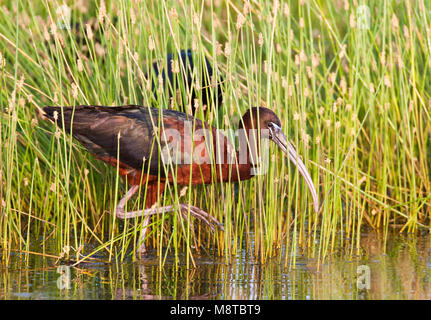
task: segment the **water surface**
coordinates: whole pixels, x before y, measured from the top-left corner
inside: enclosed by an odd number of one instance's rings
[[[140,262],[127,261],[123,263],[86,263],[78,266],[56,265],[53,259],[30,254],[27,264],[22,254],[15,253],[11,256],[9,266],[2,262],[0,266],[0,299],[431,299],[431,241],[429,236],[412,238],[397,236],[388,241],[385,252],[381,238],[375,234],[371,233],[363,236],[361,244],[363,253],[360,257],[353,257],[345,253],[331,254],[321,266],[317,260],[297,254],[294,268],[285,268],[283,257],[273,259],[265,264],[253,263],[247,258],[247,254],[243,252],[228,266],[221,258],[195,256],[197,268],[187,269],[185,264],[180,264],[177,269],[172,261],[168,261],[165,266],[160,267],[157,259],[147,258]]]

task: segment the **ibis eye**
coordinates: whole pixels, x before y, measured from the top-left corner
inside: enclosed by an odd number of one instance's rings
[[[273,132],[274,124],[272,122],[268,122],[268,126],[267,124],[269,131],[269,138],[272,139],[273,137]]]

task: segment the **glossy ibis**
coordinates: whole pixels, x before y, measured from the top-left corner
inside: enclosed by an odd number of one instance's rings
[[[191,49],[180,51],[177,59],[178,63],[177,68],[172,68],[177,54],[168,53],[165,61],[153,62],[152,67],[154,71],[154,76],[151,80],[152,91],[156,100],[158,99],[157,86],[158,78],[159,74],[167,88],[168,97],[176,100],[179,105],[181,111],[187,112],[187,107],[190,107],[191,113],[196,116],[197,109],[195,105],[195,101],[200,95],[202,100],[198,103],[204,110],[204,114],[216,105],[221,106],[223,98],[222,79],[219,75],[217,83],[215,77],[212,65],[205,55],[201,63],[195,63]],[[90,38],[94,45],[104,49],[102,46],[103,31],[100,30],[99,24],[89,19],[84,25],[78,22],[71,22],[63,27],[71,30],[71,35],[82,52],[82,56],[86,61],[91,58],[88,47],[88,42]],[[94,26],[94,35],[88,36],[89,28],[85,25]],[[56,44],[52,38],[46,45],[53,46]],[[112,21],[113,25],[116,25],[118,19],[115,16]],[[104,61],[105,57],[101,55],[100,60]],[[72,64],[72,61],[67,62]],[[179,90],[183,88],[186,90]]]
[[[189,48],[187,51],[181,50],[178,59],[178,70],[174,70],[173,65],[175,54],[168,53],[167,58],[167,71],[163,66],[156,62],[152,63],[156,80],[159,74],[165,82],[168,78],[168,90],[169,98],[175,98],[180,105],[182,111],[187,113],[186,105],[189,103],[192,115],[198,117],[194,99],[197,99],[200,91],[202,102],[199,102],[199,106],[202,106],[205,112],[214,107],[214,105],[221,106],[223,98],[223,94],[221,82],[223,81],[220,75],[218,83],[214,78],[213,68],[207,57],[203,57],[205,61],[198,65],[193,60],[192,52]],[[157,100],[156,85],[153,78],[152,85],[152,90]],[[198,84],[200,88],[197,88],[193,75],[194,71],[198,80]],[[180,91],[179,88],[185,88],[183,95]],[[177,98],[177,94],[182,95]],[[179,81],[183,82],[180,86]],[[178,72],[178,77],[175,76]]]
[[[116,211],[117,217],[123,219],[144,216],[140,251],[145,253],[144,240],[150,215],[177,209],[185,217],[188,212],[200,219],[214,229],[215,224],[223,230],[222,225],[213,217],[201,209],[187,204],[170,205],[157,208],[157,199],[163,192],[166,183],[170,182],[182,186],[244,180],[253,177],[253,157],[259,153],[259,146],[253,154],[249,139],[247,144],[241,143],[237,151],[224,135],[206,123],[189,115],[178,111],[129,105],[117,107],[89,106],[65,107],[43,107],[45,115],[60,127],[64,124],[64,130],[72,135],[97,158],[119,168],[119,173],[126,178],[131,187],[126,194],[119,202]],[[319,207],[317,193],[309,174],[294,148],[288,141],[282,130],[280,121],[274,112],[264,107],[249,109],[240,120],[239,129],[245,132],[244,137],[250,132],[254,134],[247,136],[254,139],[268,138],[277,144],[284,153],[295,165],[304,178],[311,192],[316,213]],[[147,185],[146,190],[145,209],[126,212],[125,203],[138,191],[140,184]],[[239,160],[231,161],[230,155]],[[203,145],[198,152],[194,152]]]

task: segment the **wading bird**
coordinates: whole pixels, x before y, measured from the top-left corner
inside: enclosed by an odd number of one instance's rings
[[[181,50],[178,59],[178,65],[174,66],[174,54],[169,53],[167,56],[167,71],[163,66],[154,61],[153,66],[156,82],[159,73],[164,83],[168,79],[168,90],[169,98],[175,98],[179,104],[182,111],[187,113],[186,105],[189,103],[192,115],[198,117],[195,101],[200,94],[202,100],[198,105],[203,107],[205,113],[215,105],[219,107],[222,103],[223,97],[223,92],[221,86],[222,79],[219,76],[219,81],[215,83],[213,68],[208,59],[204,57],[204,61],[198,65],[193,60],[192,52],[189,48],[187,51]],[[157,100],[156,85],[153,78],[152,85],[152,90]],[[185,90],[180,90],[180,88],[185,88]],[[178,77],[175,76],[178,72]],[[214,91],[214,96],[211,95]],[[183,82],[181,85],[179,81]]]
[[[145,253],[144,241],[150,215],[176,210],[185,217],[189,213],[207,224],[214,230],[216,225],[222,229],[222,224],[206,212],[192,205],[180,203],[157,208],[157,199],[164,191],[165,186],[168,182],[184,186],[251,179],[254,174],[254,160],[260,151],[258,144],[253,150],[250,145],[252,140],[267,138],[275,142],[278,146],[294,164],[305,179],[312,196],[316,213],[319,207],[317,193],[309,173],[294,148],[288,141],[282,130],[280,120],[273,111],[263,107],[249,109],[243,116],[238,126],[247,142],[241,143],[237,151],[224,135],[206,123],[187,114],[178,111],[130,105],[117,107],[89,106],[63,107],[43,107],[45,115],[73,136],[97,158],[119,168],[119,174],[125,177],[131,187],[119,202],[116,208],[116,217],[123,219],[144,216],[141,237],[140,251]],[[138,190],[141,184],[146,190],[145,209],[126,212],[125,207],[126,203]]]

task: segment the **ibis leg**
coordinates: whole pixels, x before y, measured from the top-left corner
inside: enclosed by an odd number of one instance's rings
[[[123,198],[119,202],[116,209],[116,216],[121,219],[128,219],[143,216],[144,218],[140,238],[140,244],[138,249],[138,253],[143,254],[146,252],[145,243],[150,216],[155,214],[166,213],[173,211],[176,209],[181,213],[183,217],[187,218],[189,214],[201,220],[206,224],[214,231],[215,229],[215,225],[224,231],[223,225],[216,219],[203,210],[197,207],[191,205],[180,203],[175,207],[174,205],[170,205],[162,207],[153,207],[140,210],[125,212],[125,204],[136,192],[139,188],[139,186],[132,186]]]
[[[125,210],[125,205],[128,200],[136,193],[139,188],[139,186],[135,185],[128,190],[126,194],[119,202],[116,208],[116,216],[121,219],[123,220],[127,218],[129,218],[128,214]]]
[[[145,242],[147,234],[150,216],[148,215],[144,217],[144,220],[142,226],[139,243],[139,246],[137,250],[138,257],[140,258],[142,254],[143,255],[146,254],[146,249]]]

